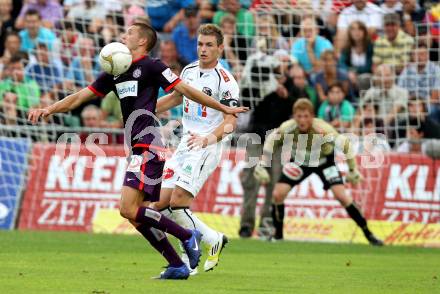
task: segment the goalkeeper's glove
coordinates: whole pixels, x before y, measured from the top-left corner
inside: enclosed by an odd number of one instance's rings
[[[350,170],[346,177],[346,181],[349,183],[356,184],[360,183],[363,179],[363,177],[361,173],[355,168],[356,169]]]
[[[262,162],[260,161],[256,166],[253,174],[257,181],[261,184],[268,184],[270,181],[270,176],[268,171],[264,166]]]

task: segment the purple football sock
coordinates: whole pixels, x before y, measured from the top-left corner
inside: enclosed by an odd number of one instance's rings
[[[146,224],[142,224],[136,228],[149,242],[168,262],[170,266],[176,267],[180,267],[184,264],[181,259],[178,255],[166,236],[163,232],[151,227]]]
[[[180,226],[174,222],[157,211],[146,207],[139,207],[136,217],[135,221],[142,224],[146,224],[163,232],[168,233],[174,236],[183,242],[189,239],[192,235],[191,231],[184,228]]]

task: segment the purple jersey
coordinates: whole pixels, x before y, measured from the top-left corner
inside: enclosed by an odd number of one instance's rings
[[[181,80],[159,59],[153,59],[147,56],[144,56],[133,61],[128,71],[121,75],[115,76],[106,73],[102,73],[88,88],[101,98],[113,90],[120,100],[121,108],[126,132],[126,136],[131,136],[131,140],[126,140],[133,147],[148,147],[149,145],[160,146],[161,142],[159,132],[155,126],[155,118],[151,115],[155,113],[159,87],[161,87],[167,92],[174,88]]]

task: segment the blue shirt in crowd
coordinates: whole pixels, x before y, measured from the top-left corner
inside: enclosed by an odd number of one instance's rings
[[[19,34],[21,41],[21,45],[20,50],[24,52],[31,53],[31,51],[35,48],[38,43],[44,43],[48,47],[49,51],[52,50],[57,39],[55,33],[50,30],[46,28],[41,27],[38,32],[37,37],[33,40],[29,34],[28,30],[23,30],[19,32]]]
[[[302,67],[308,72],[312,71],[313,66],[309,58],[307,51],[307,42],[305,38],[300,38],[292,44],[291,55],[296,58]],[[323,37],[317,36],[315,40],[314,48],[314,52],[315,56],[319,59],[322,53],[327,50],[333,49],[333,46],[330,41]]]
[[[176,46],[179,55],[189,63],[190,63],[198,59],[197,50],[197,33],[192,37],[190,36],[188,28],[183,24],[182,24],[175,28],[172,34],[172,39]]]
[[[150,17],[151,23],[154,28],[159,31],[162,31],[165,24],[181,9],[195,4],[195,0],[148,0],[145,9],[146,14]]]

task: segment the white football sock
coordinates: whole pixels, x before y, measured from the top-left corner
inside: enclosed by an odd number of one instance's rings
[[[214,246],[217,242],[219,237],[219,234],[204,223],[196,216],[192,212],[190,209],[186,208],[182,209],[172,209],[172,219],[177,223],[182,226],[189,229],[195,229],[199,230],[202,234],[202,241],[210,245],[210,246]]]

